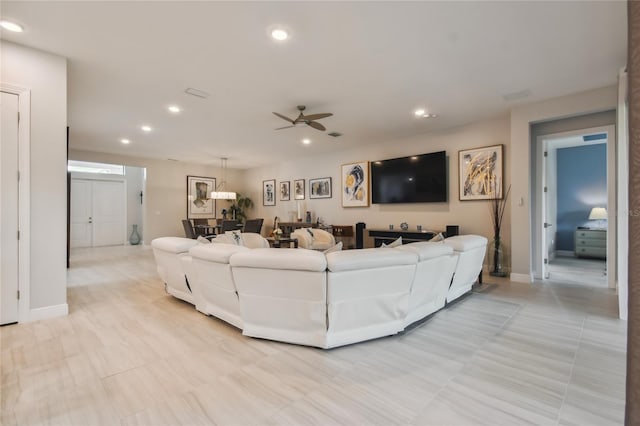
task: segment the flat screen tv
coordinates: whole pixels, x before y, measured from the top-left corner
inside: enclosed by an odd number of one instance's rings
[[[371,162],[371,183],[372,203],[377,204],[400,203],[420,203],[447,202],[447,180],[446,151]]]

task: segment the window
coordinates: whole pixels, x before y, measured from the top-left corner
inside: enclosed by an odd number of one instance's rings
[[[71,172],[94,173],[101,174],[124,175],[125,171],[124,165],[119,165],[100,163],[87,162],[70,160],[68,162],[68,171]]]

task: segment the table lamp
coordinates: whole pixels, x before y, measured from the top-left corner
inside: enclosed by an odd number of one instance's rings
[[[599,220],[598,224],[600,228],[604,228],[604,226],[602,226],[602,221],[607,219],[607,213],[606,208],[602,207],[595,207],[593,208],[592,208],[588,218],[590,220]]]

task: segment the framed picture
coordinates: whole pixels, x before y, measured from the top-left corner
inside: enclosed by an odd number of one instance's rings
[[[305,180],[303,179],[297,179],[299,180],[294,180],[294,199],[297,200],[304,200],[305,198]]]
[[[199,218],[209,219],[215,217],[215,200],[210,197],[211,192],[215,190],[216,186],[216,179],[209,177],[187,176],[187,219],[201,219]]]
[[[279,187],[280,191],[280,201],[289,201],[290,199],[290,181],[284,181],[280,183]]]
[[[326,178],[309,179],[309,185],[310,199],[332,198],[332,185],[331,177],[324,177]]]
[[[275,179],[270,179],[272,180],[267,180],[263,181],[263,206],[276,206],[275,191]]]
[[[502,199],[503,173],[503,145],[490,146],[459,151],[459,197],[460,201],[475,200]]]
[[[355,163],[345,164],[341,167],[342,184],[341,188],[342,198],[342,207],[365,207],[369,206],[369,161]]]

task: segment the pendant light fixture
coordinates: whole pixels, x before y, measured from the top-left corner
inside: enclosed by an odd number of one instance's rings
[[[216,186],[215,191],[211,192],[211,199],[232,200],[236,200],[237,196],[235,192],[225,191],[226,187],[226,176],[227,162],[228,158],[224,157],[221,157],[221,161],[222,177],[220,184]]]

